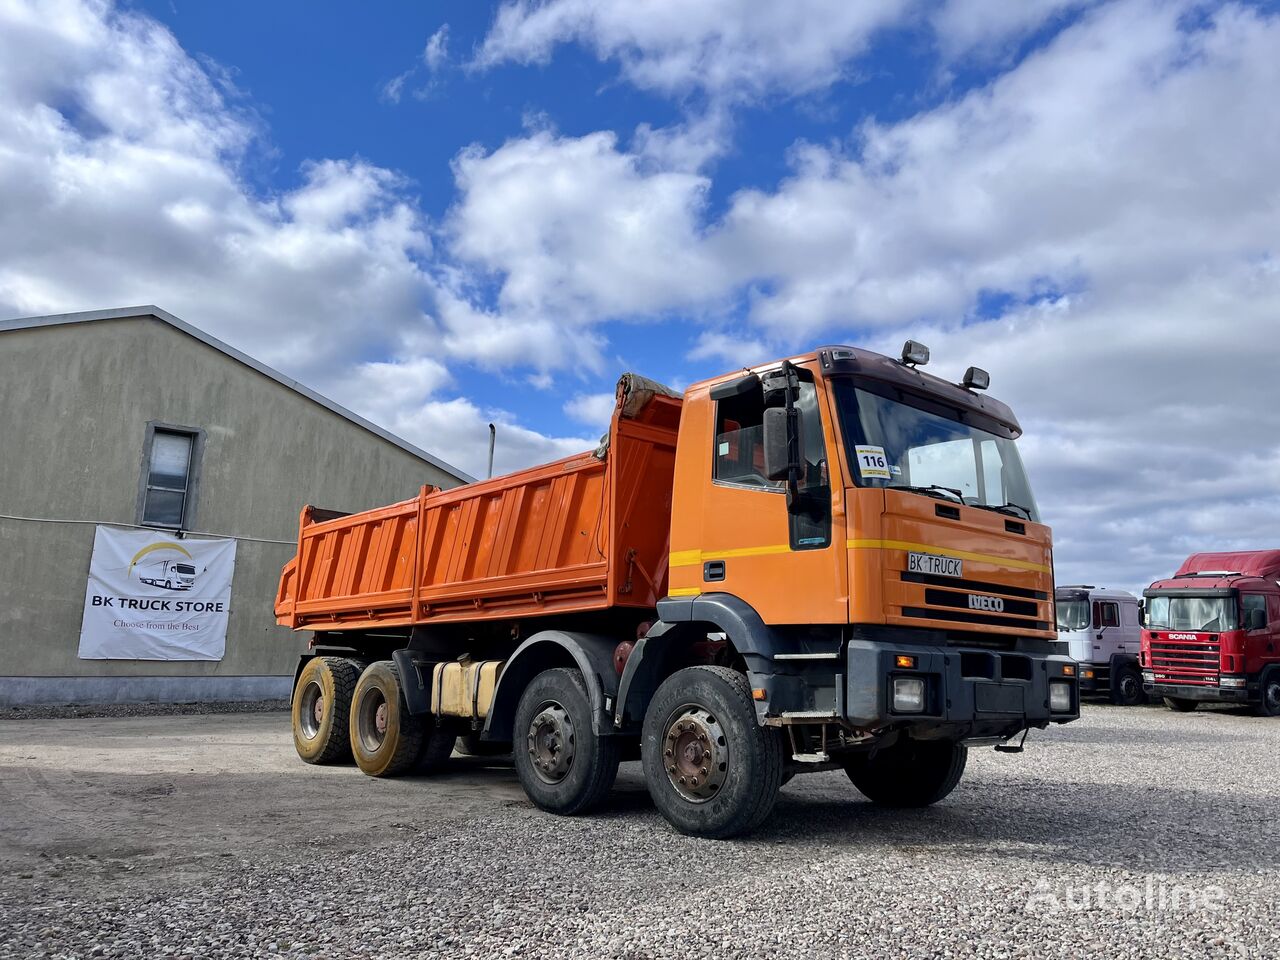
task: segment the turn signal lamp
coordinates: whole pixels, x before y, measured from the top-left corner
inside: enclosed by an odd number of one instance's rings
[[[765,688],[754,688],[752,691],[753,700],[758,701],[763,701],[767,699],[767,692]]]
[[[1062,667],[1064,677],[1065,676],[1075,676],[1076,672],[1076,665],[1068,664]]]
[[[904,669],[915,669],[916,665],[916,660],[915,656],[905,655],[897,655],[895,659],[895,664],[897,668]]]
[[[926,346],[914,340],[907,340],[903,348],[901,356],[901,363],[914,366],[926,365],[930,360],[930,351]]]

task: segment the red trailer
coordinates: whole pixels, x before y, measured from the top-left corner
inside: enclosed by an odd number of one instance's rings
[[[1146,693],[1162,697],[1171,709],[1190,712],[1201,702],[1251,703],[1262,716],[1280,716],[1280,549],[1242,552],[1194,554],[1185,561],[1173,577],[1155,582],[1145,592],[1145,613],[1141,655]]]

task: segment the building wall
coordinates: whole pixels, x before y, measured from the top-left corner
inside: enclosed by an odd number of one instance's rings
[[[300,508],[306,503],[352,512],[413,497],[421,485],[457,486],[458,479],[206,344],[155,318],[144,317],[0,331],[0,515],[135,524],[148,421],[199,428],[205,435],[192,531],[244,538],[238,544],[225,658],[219,662],[79,660],[77,650],[94,526],[0,519],[0,702],[253,697],[286,690],[308,636],[275,626],[272,605],[281,567],[294,552]]]

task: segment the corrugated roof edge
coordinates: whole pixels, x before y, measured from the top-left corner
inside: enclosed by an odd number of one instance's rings
[[[151,317],[169,325],[286,387],[465,483],[475,482],[475,478],[369,421],[309,388],[223,342],[155,305],[144,305],[55,315],[0,320],[0,332],[105,320]]]

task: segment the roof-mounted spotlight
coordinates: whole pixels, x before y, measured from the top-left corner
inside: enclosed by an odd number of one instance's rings
[[[902,350],[901,361],[904,365],[917,366],[925,365],[929,362],[930,354],[929,350],[925,345],[913,340],[907,340]]]
[[[961,385],[965,388],[971,390],[984,390],[988,389],[990,381],[989,373],[983,369],[970,366],[965,372]]]

